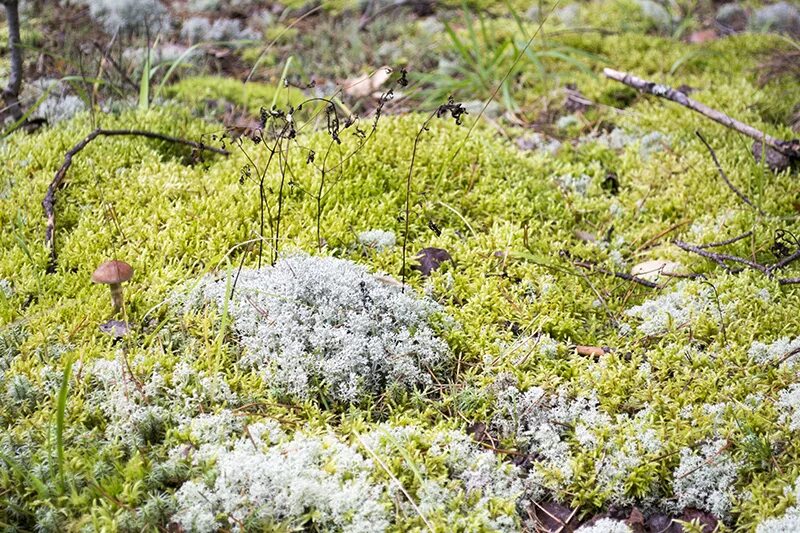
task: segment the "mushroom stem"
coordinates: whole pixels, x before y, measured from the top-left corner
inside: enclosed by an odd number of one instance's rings
[[[110,286],[111,296],[113,308],[115,313],[119,312],[122,308],[123,304],[123,293],[121,283],[111,283]]]

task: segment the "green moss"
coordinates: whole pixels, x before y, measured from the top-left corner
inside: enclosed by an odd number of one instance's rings
[[[134,138],[97,139],[76,157],[57,200],[58,267],[50,274],[39,204],[66,151],[94,127],[86,114],[33,135],[18,133],[3,141],[0,186],[0,276],[12,289],[0,294],[0,417],[0,453],[14,453],[19,469],[0,459],[1,523],[19,523],[29,529],[44,510],[56,509],[62,528],[118,528],[130,509],[152,505],[158,492],[170,493],[198,472],[164,471],[168,452],[189,440],[172,422],[156,428],[139,449],[103,441],[108,419],[93,403],[98,381],[89,375],[92,361],[124,355],[140,380],[158,371],[169,381],[182,361],[209,375],[221,374],[240,399],[247,422],[276,419],[285,431],[334,432],[348,442],[382,423],[463,430],[467,421],[489,423],[499,414],[492,388],[500,376],[513,375],[522,391],[538,385],[550,395],[597,396],[602,412],[626,417],[650,407],[649,426],[664,443],[663,454],[635,468],[624,489],[633,499],[670,498],[679,449],[713,438],[728,439],[733,457],[742,463],[731,527],[745,531],[790,503],[782,491],[800,474],[800,449],[774,404],[781,390],[797,381],[796,370],[758,365],[746,355],[753,340],[768,342],[800,332],[800,291],[754,272],[727,274],[714,264],[675,248],[670,238],[709,243],[753,229],[753,238],[733,244],[727,251],[768,263],[776,229],[798,233],[796,176],[771,174],[759,166],[737,135],[681,107],[648,97],[621,98],[613,81],[578,73],[573,79],[588,98],[626,108],[625,113],[590,111],[639,137],[654,130],[666,135],[669,147],[643,158],[638,141],[616,151],[594,141],[563,148],[556,157],[523,153],[481,125],[455,154],[467,130],[442,118],[422,135],[414,163],[408,257],[425,247],[443,247],[454,257],[427,279],[407,268],[408,284],[440,301],[457,326],[446,335],[459,364],[446,381],[416,392],[393,391],[363,408],[338,409],[276,397],[261,377],[235,365],[243,350],[222,323],[219,310],[207,308],[185,314],[170,296],[204,274],[258,264],[256,238],[260,232],[259,189],[250,181],[239,182],[246,163],[261,168],[270,156],[264,144],[246,144],[227,158],[209,154],[201,164],[186,164],[187,151],[161,142]],[[426,117],[413,114],[381,119],[376,135],[350,160],[331,150],[320,229],[324,253],[351,259],[400,277],[406,184],[414,139]],[[757,86],[752,69],[759,54],[776,43],[770,36],[728,38],[691,48],[654,36],[575,34],[560,41],[601,55],[616,67],[674,85],[686,83],[698,90],[692,96],[781,138],[793,135],[778,119],[800,91],[783,79],[766,91]],[[585,259],[622,272],[649,258],[676,261],[708,282],[689,281],[693,293],[715,286],[714,306],[685,324],[670,322],[659,335],[642,335],[625,310],[676,288],[674,279],[657,291],[572,265],[571,259]],[[331,143],[325,132],[303,132],[288,154],[280,248],[318,253],[316,192],[322,176],[303,150],[314,149],[318,166]],[[203,76],[184,80],[169,89],[175,99],[198,107],[207,99],[224,99],[256,112],[276,95],[272,86]],[[110,311],[107,288],[89,283],[91,271],[111,256],[131,262],[136,275],[125,287],[127,315],[134,331],[119,343],[97,330]],[[566,441],[575,458],[575,476],[552,492],[589,512],[609,506],[611,494],[594,476],[604,457],[569,434]],[[102,116],[103,126],[147,129],[206,141],[220,126],[203,122],[171,103],[149,112]],[[429,456],[429,434],[403,444],[403,452],[385,457],[388,468],[413,495],[419,487],[418,470],[439,481],[447,478],[441,461]],[[67,357],[77,359],[67,410],[65,487],[54,473],[53,416],[60,372]],[[764,218],[737,199],[721,180],[695,130],[709,138],[731,181],[769,215]],[[399,244],[379,252],[359,246],[355,235],[371,228],[395,232]],[[273,164],[265,179],[267,199],[275,210],[281,175]],[[565,174],[590,176],[585,194],[559,186]],[[611,347],[598,362],[575,354],[574,344]],[[528,341],[546,335],[558,343],[553,354],[543,355]],[[616,196],[600,186],[608,171],[617,174],[621,186]],[[415,514],[398,514],[397,529],[425,526]],[[511,450],[521,443],[507,435],[492,446]],[[359,140],[344,130],[342,152],[352,149]],[[445,511],[428,517],[444,530],[448,525]],[[491,503],[500,514],[514,508],[511,500]],[[602,238],[592,244],[575,235],[579,230]],[[466,494],[448,512],[474,504]],[[604,444],[618,438],[610,429],[601,436]],[[214,412],[224,406],[208,401],[202,408]],[[388,473],[376,469],[375,477],[388,483]],[[267,258],[273,234],[266,224]],[[466,515],[463,530],[470,530],[474,516]],[[794,264],[780,275],[798,276]],[[303,98],[292,90],[293,104]]]
[[[277,103],[282,107],[288,102],[296,104],[301,102],[305,99],[300,91],[290,87],[278,90],[276,86],[260,82],[252,82],[245,83],[229,78],[209,76],[198,76],[184,79],[168,87],[165,91],[169,97],[196,107],[203,108],[208,100],[223,100],[234,104],[247,110],[256,116],[262,107],[269,108],[277,94]]]

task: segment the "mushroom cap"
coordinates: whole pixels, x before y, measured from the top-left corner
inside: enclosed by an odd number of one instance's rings
[[[124,261],[112,260],[103,263],[94,271],[91,277],[92,282],[106,284],[116,284],[128,281],[132,277],[133,271],[132,267]]]

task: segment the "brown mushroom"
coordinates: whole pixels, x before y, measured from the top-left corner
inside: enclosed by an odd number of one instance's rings
[[[132,277],[133,271],[132,267],[123,261],[111,260],[103,263],[94,271],[91,277],[92,282],[97,283],[108,284],[110,287],[112,302],[115,314],[121,309],[123,304],[123,296],[121,284],[127,281]]]

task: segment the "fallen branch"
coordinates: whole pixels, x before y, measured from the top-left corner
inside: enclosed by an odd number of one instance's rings
[[[48,188],[42,203],[46,220],[45,243],[50,249],[50,265],[48,271],[52,272],[56,264],[57,256],[55,245],[55,210],[56,192],[62,185],[67,172],[71,166],[74,157],[92,141],[97,138],[103,136],[111,137],[116,136],[137,136],[166,141],[191,147],[198,151],[207,151],[229,156],[228,151],[193,141],[154,132],[139,130],[114,130],[96,129],[75,145],[66,153],[62,164]]]
[[[634,282],[649,288],[659,288],[659,285],[653,282],[627,273],[608,270],[592,262],[586,261],[575,261],[573,264],[584,269],[596,271],[601,273],[614,276],[624,280]]]
[[[723,125],[747,136],[758,142],[762,142],[788,157],[796,160],[800,159],[800,139],[794,139],[786,141],[777,139],[755,128],[690,98],[685,94],[668,86],[645,80],[627,73],[608,68],[604,68],[605,76],[643,92],[670,100],[701,114]]]
[[[692,244],[681,241],[675,241],[674,244],[683,250],[691,252],[712,260],[730,272],[737,273],[742,269],[733,269],[725,263],[727,261],[739,263],[744,265],[750,268],[761,272],[767,275],[767,267],[758,263],[741,257],[723,253],[712,252]]]
[[[739,235],[722,241],[709,243],[701,245],[697,245],[696,247],[701,249],[705,249],[710,248],[719,247],[731,244],[743,239],[749,237],[754,233],[751,230]]]
[[[747,267],[760,272],[773,280],[775,271],[783,268],[800,258],[800,250],[798,250],[775,263],[768,265],[755,262],[742,257],[729,254],[713,252],[705,248],[712,246],[719,246],[736,242],[752,233],[747,231],[747,233],[720,243],[714,243],[700,246],[680,241],[674,241],[674,244],[685,251],[691,252],[713,261],[730,273],[735,274],[742,272],[745,268],[734,268],[729,266],[726,262],[733,262],[741,264]],[[780,285],[800,284],[800,278],[776,278]]]

